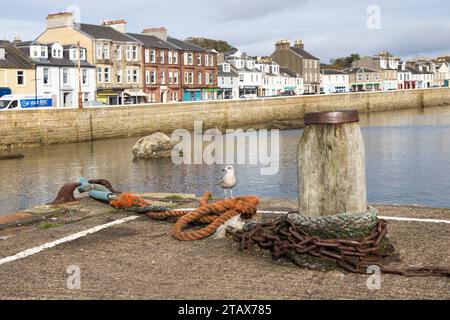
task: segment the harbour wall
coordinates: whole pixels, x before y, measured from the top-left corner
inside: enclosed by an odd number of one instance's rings
[[[412,108],[421,108],[450,105],[450,88],[437,88],[432,89],[363,93],[253,99],[249,100],[233,100],[163,104],[155,104],[124,106],[113,106],[81,109],[62,109],[16,110],[0,111],[0,149],[89,141],[112,138],[143,136],[159,131],[169,133],[177,129],[193,129],[195,121],[203,121],[203,129],[216,128],[224,129],[247,128],[253,125],[269,124],[275,121],[297,121],[303,119],[306,113],[314,112],[355,109],[362,113],[378,112]]]

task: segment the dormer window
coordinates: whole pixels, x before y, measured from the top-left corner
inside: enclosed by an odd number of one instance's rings
[[[40,47],[41,53],[41,58],[46,58],[47,56],[47,47],[43,46]]]
[[[223,67],[223,71],[226,72],[230,72],[230,64],[224,64]]]
[[[4,60],[6,59],[6,55],[5,48],[0,48],[0,60]]]

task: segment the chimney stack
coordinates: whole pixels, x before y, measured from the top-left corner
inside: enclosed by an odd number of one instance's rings
[[[123,19],[119,20],[107,20],[103,21],[103,26],[108,26],[122,33],[126,33],[126,29],[127,21]]]
[[[22,42],[21,37],[20,36],[16,36],[14,39],[14,41],[13,41],[15,45],[16,45]]]
[[[167,30],[165,27],[162,27],[158,28],[148,28],[143,30],[142,34],[152,35],[164,41],[167,41],[168,37]]]
[[[280,50],[289,50],[290,48],[290,41],[288,40],[279,40],[281,41],[277,41],[275,46],[277,51]]]
[[[47,21],[47,29],[53,29],[57,28],[72,27],[72,29],[75,25],[75,18],[73,14],[74,13],[64,12],[59,12],[61,13],[49,14],[46,19]]]
[[[300,49],[303,50],[304,50],[304,44],[303,40],[296,40],[294,45],[295,47]]]

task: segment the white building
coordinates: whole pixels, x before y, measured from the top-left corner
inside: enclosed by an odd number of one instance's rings
[[[231,64],[225,62],[218,65],[218,99],[237,99],[240,97],[239,92],[239,75],[234,68],[232,69]]]
[[[36,71],[36,95],[52,95],[55,100],[54,106],[61,107],[78,107],[78,95],[81,84],[81,90],[83,103],[95,101],[96,93],[96,78],[95,67],[86,62],[86,51],[83,47],[79,49],[80,55],[80,68],[78,68],[78,49],[75,45],[63,46],[58,43],[49,44],[47,45],[35,41],[31,42],[23,42],[16,44],[16,47],[29,57],[35,65]]]
[[[450,87],[450,62],[444,62],[437,68],[436,77],[436,82],[438,86],[445,87]]]
[[[320,81],[321,85],[321,92],[328,94],[342,93],[346,93],[350,92],[350,75],[338,70],[328,69],[321,69],[321,77]]]

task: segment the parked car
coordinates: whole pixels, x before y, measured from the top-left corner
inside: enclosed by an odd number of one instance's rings
[[[5,95],[11,95],[12,93],[10,88],[0,87],[0,97],[1,97]]]
[[[295,92],[291,90],[286,90],[288,91],[284,91],[279,94],[279,96],[296,96],[296,93]]]
[[[0,110],[13,109],[20,109],[43,108],[49,108],[53,106],[53,99],[52,95],[44,95],[40,96],[28,95],[5,95],[0,98]]]
[[[101,102],[97,101],[85,101],[84,103],[83,101],[83,106],[86,107],[96,107],[105,106],[105,104]]]
[[[241,96],[240,95],[240,99],[256,99],[257,97],[257,95],[255,94],[246,94]]]

